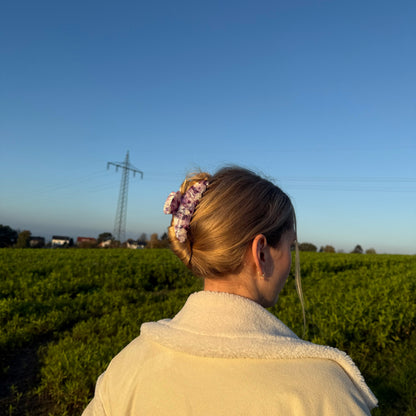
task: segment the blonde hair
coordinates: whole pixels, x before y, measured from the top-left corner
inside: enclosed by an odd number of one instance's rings
[[[182,243],[176,238],[172,220],[171,225],[168,230],[168,234],[172,250],[195,275],[203,278],[208,277],[218,277],[239,272],[243,266],[245,253],[248,246],[258,234],[263,234],[266,238],[269,245],[277,248],[283,234],[292,228],[296,233],[296,218],[294,209],[289,197],[278,187],[273,183],[246,169],[239,167],[225,167],[212,176],[204,172],[193,174],[186,178],[179,189],[182,194],[198,181],[208,180],[208,186],[196,208],[191,219],[186,241]],[[297,290],[300,298],[304,315],[303,297],[301,286],[298,249],[296,241],[295,273]]]

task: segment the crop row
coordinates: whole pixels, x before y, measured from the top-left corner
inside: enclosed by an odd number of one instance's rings
[[[201,285],[169,250],[17,250],[1,249],[0,254],[0,362],[4,383],[1,387],[0,414],[71,415],[79,414],[92,396],[96,379],[116,353],[139,334],[141,322],[175,316],[191,292],[201,289]],[[357,363],[380,402],[380,407],[373,414],[416,414],[415,392],[416,308],[414,300],[416,285],[416,256],[407,256],[301,253],[302,276],[307,315],[306,340],[334,346],[348,352]],[[303,331],[302,313],[294,286],[294,279],[290,279],[280,296],[278,304],[270,310],[300,335]],[[31,385],[27,386],[15,375],[29,349],[33,350],[37,363],[32,369]],[[36,402],[38,406],[36,412],[32,404]]]

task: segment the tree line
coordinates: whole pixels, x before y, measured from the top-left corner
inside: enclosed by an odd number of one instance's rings
[[[302,251],[315,252],[319,251],[320,252],[333,253],[337,252],[334,247],[330,245],[322,246],[318,249],[314,244],[305,242],[306,243],[300,243],[299,246],[299,250]],[[372,248],[367,249],[364,251],[361,245],[357,244],[354,248],[350,253],[359,254],[376,254],[376,249]],[[343,251],[339,249],[338,253],[343,253]]]
[[[137,240],[129,239],[124,242],[117,241],[110,232],[103,232],[96,238],[81,238],[77,242],[76,246],[80,248],[95,248],[99,247],[112,248],[168,248],[169,244],[168,238],[166,232],[159,238],[157,233],[151,234],[149,240],[144,232]],[[51,247],[51,242],[46,244],[41,242],[38,237],[32,237],[31,231],[25,230],[19,232],[13,229],[9,226],[0,225],[0,248],[5,247],[26,248],[33,247],[31,248]],[[337,252],[333,246],[329,245],[321,246],[318,250],[318,247],[311,243],[305,242],[299,244],[299,251],[333,253]],[[370,248],[365,250],[358,244],[349,252],[359,254],[376,254],[375,248]],[[73,241],[63,246],[68,247],[75,246]],[[338,254],[344,251],[338,250]]]
[[[159,238],[158,234],[153,232],[148,239],[146,234],[143,232],[137,240],[129,239],[124,242],[117,241],[111,232],[103,232],[96,238],[85,238],[79,237],[75,243],[71,237],[67,243],[61,245],[61,247],[96,248],[100,247],[109,248],[167,248],[169,244],[166,232]],[[27,230],[20,231],[12,229],[10,226],[0,224],[0,248],[12,247],[15,248],[48,248],[53,247],[52,240],[46,243],[44,238],[32,236],[31,231]]]

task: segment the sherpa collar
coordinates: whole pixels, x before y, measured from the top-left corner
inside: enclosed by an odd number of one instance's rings
[[[329,359],[338,363],[350,377],[362,394],[370,408],[374,408],[377,404],[377,400],[366,384],[362,375],[349,356],[336,348],[314,344],[300,339],[291,330],[272,314],[255,302],[243,297],[227,293],[202,291],[191,295],[180,312],[172,319],[167,319],[143,324],[141,328],[141,335],[166,347],[189,354],[206,357],[231,358],[286,359],[313,358]]]

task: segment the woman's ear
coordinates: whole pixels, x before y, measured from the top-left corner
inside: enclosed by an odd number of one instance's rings
[[[266,262],[267,258],[266,257],[267,239],[263,234],[259,234],[253,240],[251,249],[252,251],[252,256],[257,271],[257,275],[264,276],[266,266]]]

